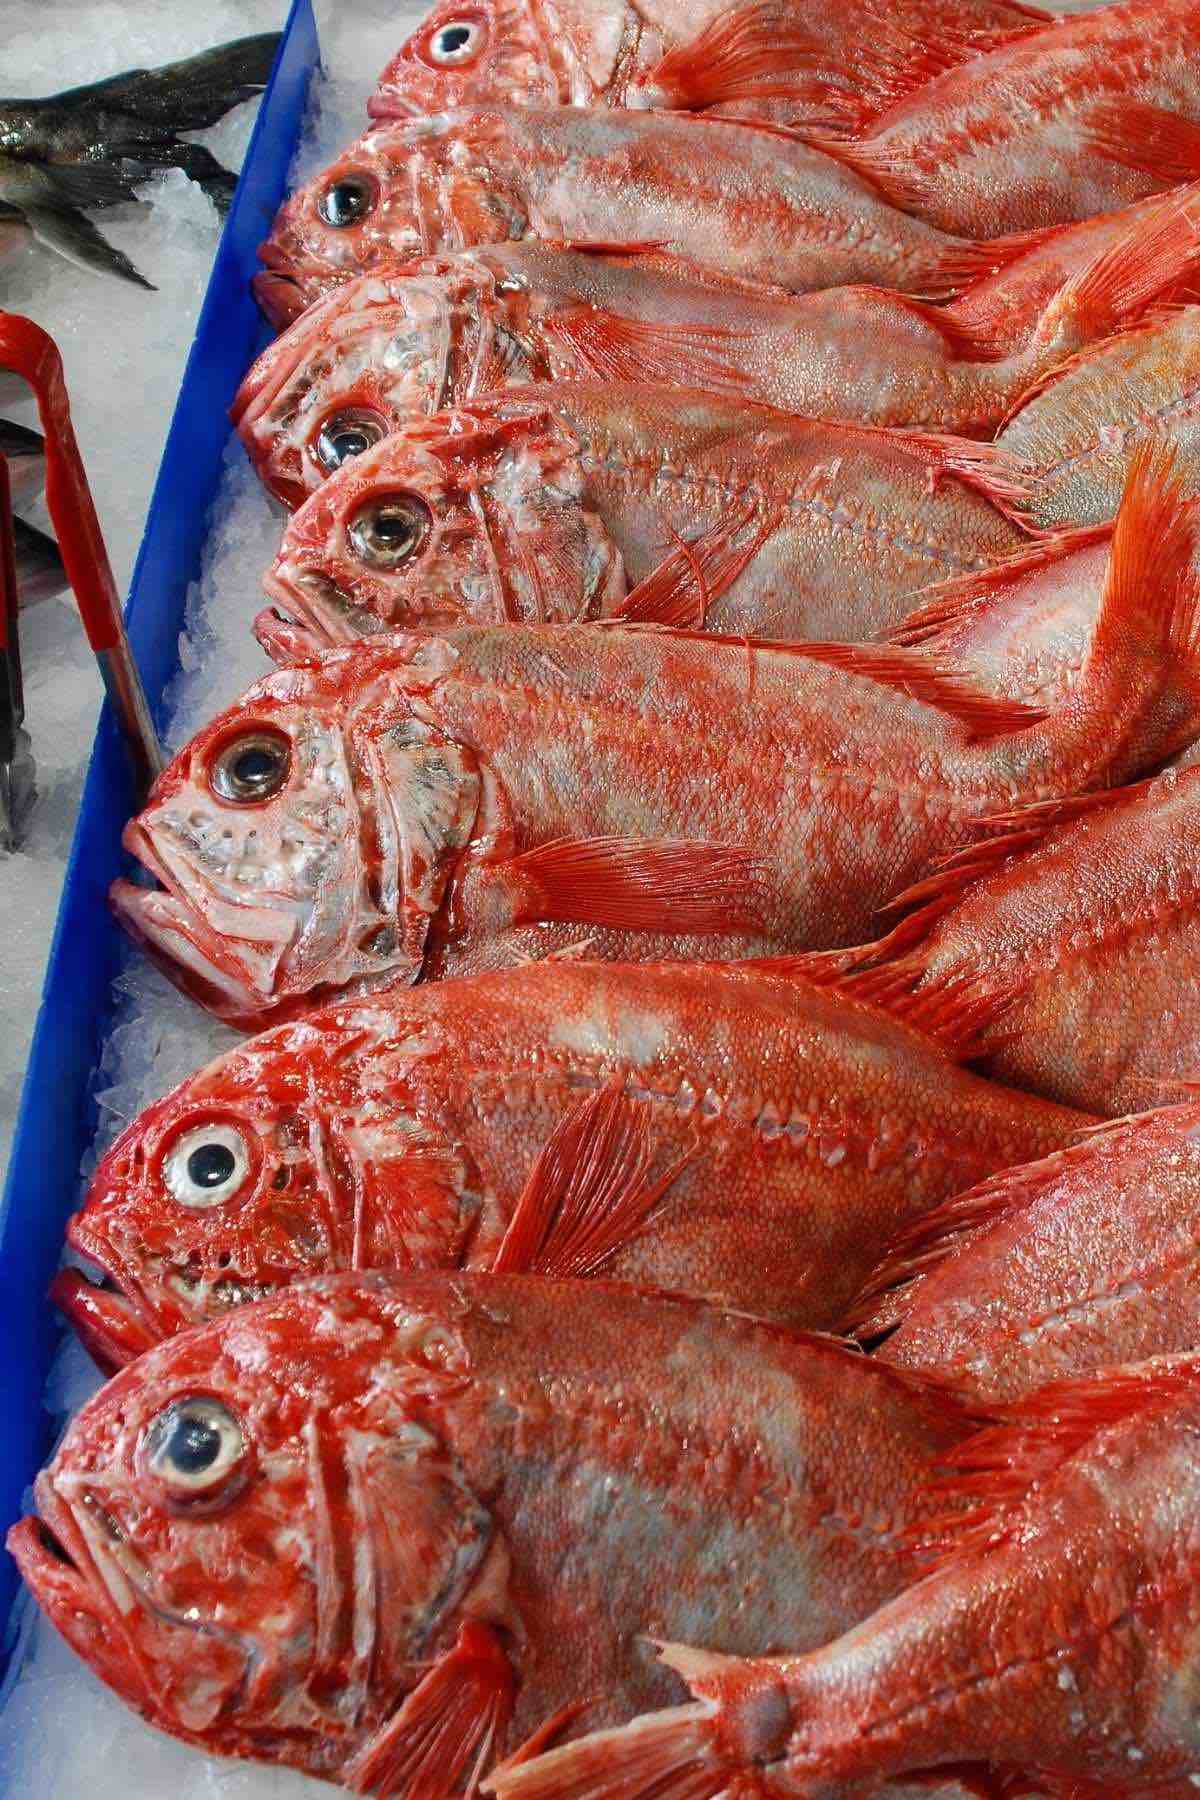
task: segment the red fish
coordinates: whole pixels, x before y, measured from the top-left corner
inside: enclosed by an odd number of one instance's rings
[[[1112,209],[1200,173],[1200,6],[1196,0],[1129,0],[1088,10],[949,70],[878,116],[867,136],[831,147],[895,202],[943,229],[986,237],[1080,219]]]
[[[928,1369],[989,1403],[1016,1398],[1052,1380],[1095,1375],[1104,1367],[1171,1351],[1190,1351],[1200,1340],[1200,1286],[1195,1246],[1200,1232],[1200,1106],[1194,1101],[1115,1122],[1089,1134],[1079,1145],[1001,1174],[936,1209],[901,1235],[855,1307],[854,1330],[865,1342],[889,1334],[878,1354],[893,1365]]]
[[[455,111],[370,131],[282,207],[260,256],[271,275],[258,286],[271,315],[285,317],[349,279],[425,256],[530,237],[590,244],[653,245],[720,275],[771,281],[792,293],[862,281],[931,297],[945,295],[1011,260],[1027,246],[1024,240],[985,245],[940,231],[882,200],[877,186],[831,155],[784,131],[663,113],[495,106]]]
[[[64,1269],[55,1294],[100,1362],[116,1367],[159,1338],[306,1276],[346,1269],[455,1267],[605,1275],[720,1302],[795,1325],[832,1328],[898,1228],[988,1173],[1067,1144],[1088,1119],[972,1077],[916,1032],[769,967],[701,964],[614,966],[558,960],[323,1010],[231,1050],[149,1109],[107,1153],[67,1234],[70,1246],[105,1274],[105,1287]]]
[[[737,399],[654,386],[594,382],[526,390],[411,424],[347,463],[295,513],[263,586],[287,622],[269,613],[258,622],[260,640],[280,661],[395,629],[481,624],[564,622],[604,616],[710,628],[772,640],[868,638],[910,613],[916,590],[945,575],[976,570],[1028,540],[1018,520],[1021,487],[993,447],[948,437],[801,420]]]
[[[1079,354],[1032,389],[1000,433],[999,442],[1028,474],[1033,486],[1029,514],[1041,528],[1098,523],[1113,517],[1132,456],[1145,442],[1166,441],[1175,447],[1191,493],[1200,491],[1196,466],[1200,448],[1200,306],[1190,305],[1164,314]]]
[[[880,906],[975,836],[979,820],[1004,808],[1119,783],[1188,742],[1174,696],[1191,685],[1196,598],[1189,522],[1163,469],[1139,462],[1113,538],[1108,577],[1086,668],[1059,710],[1047,716],[980,692],[916,651],[869,645],[758,646],[691,633],[587,627],[469,627],[339,652],[266,678],[198,735],[162,773],[125,844],[163,884],[157,891],[118,881],[111,892],[118,914],[181,986],[225,1017],[247,1023],[345,991],[490,968],[588,939],[605,960],[755,956],[863,941]]]
[[[1057,1383],[1009,1409],[1005,1423],[968,1443],[954,1457],[960,1472],[946,1498],[973,1503],[973,1513],[947,1519],[942,1559],[933,1572],[840,1639],[809,1655],[753,1660],[668,1645],[664,1658],[688,1683],[695,1701],[590,1737],[500,1774],[485,1785],[504,1800],[703,1799],[723,1792],[830,1800],[877,1793],[887,1779],[978,1759],[1027,1790],[1061,1795],[1182,1800],[1200,1785],[1193,1693],[1200,1624],[1195,1518],[1199,1498],[1200,1358],[1183,1355],[1113,1371],[1093,1382]]]
[[[1200,1067],[1200,1017],[1196,1001],[1200,931],[1198,835],[1200,831],[1200,768],[1186,768],[1115,794],[1018,812],[998,822],[997,836],[967,852],[920,891],[924,904],[877,947],[855,958],[875,966],[848,977],[848,990],[882,1004],[897,1003],[919,1023],[966,1012],[974,1020],[990,1071],[1009,1083],[1104,1115],[1136,1111],[1189,1081]]]
[[[1039,29],[1053,16],[1015,0],[926,0],[889,6],[886,17],[868,0],[833,5],[830,0],[776,0],[731,8],[721,0],[644,0],[639,6],[574,0],[547,13],[527,0],[442,0],[387,66],[367,107],[374,118],[419,116],[464,105],[494,102],[539,105],[738,107],[796,122],[859,125],[906,87],[989,45],[994,38]],[[889,57],[871,57],[875,44],[887,45]]]
[[[896,1593],[926,1471],[963,1437],[970,1415],[940,1391],[837,1346],[735,1315],[602,1284],[464,1275],[331,1277],[262,1301],[150,1350],[82,1409],[35,1489],[39,1516],[17,1524],[7,1542],[40,1606],[96,1674],[155,1726],[209,1752],[298,1767],[364,1794],[450,1795],[532,1734],[567,1730],[587,1698],[587,1718],[612,1723],[680,1692],[641,1639],[687,1632],[739,1653],[821,1642]]]
[[[1187,190],[1047,235],[1001,273],[968,290],[953,307],[931,308],[878,288],[838,288],[798,297],[718,278],[662,256],[599,257],[527,240],[428,261],[400,274],[359,277],[306,311],[263,353],[242,384],[231,415],[266,485],[293,507],[345,461],[417,416],[468,403],[495,389],[553,380],[651,381],[738,395],[802,415],[989,435],[1032,383],[1085,344],[1133,321],[1193,266],[1200,244]]]

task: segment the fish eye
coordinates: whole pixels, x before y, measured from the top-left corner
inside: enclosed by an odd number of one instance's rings
[[[287,740],[279,734],[261,730],[238,737],[221,751],[212,768],[210,779],[213,790],[220,799],[236,803],[252,803],[269,799],[283,787],[290,767],[290,752]]]
[[[171,1148],[163,1162],[163,1177],[169,1191],[180,1204],[190,1208],[203,1209],[224,1203],[241,1188],[250,1170],[250,1157],[244,1137],[234,1125],[223,1123],[210,1123],[187,1132]]]
[[[365,176],[354,174],[341,177],[322,191],[317,202],[317,209],[324,222],[335,228],[348,228],[372,211],[376,202],[377,191],[374,183]]]
[[[220,1402],[206,1395],[174,1401],[149,1424],[142,1442],[146,1469],[176,1498],[183,1500],[202,1499],[224,1484],[244,1460],[248,1444],[242,1426],[232,1412]]]
[[[411,557],[424,541],[432,521],[428,506],[415,495],[398,492],[374,499],[359,509],[350,521],[348,528],[349,541],[357,556],[371,567],[387,571],[397,569]]]
[[[319,464],[328,471],[336,470],[347,460],[362,454],[381,440],[386,433],[385,423],[379,415],[364,409],[346,409],[331,415],[322,425],[316,438],[315,455]]]
[[[425,48],[427,59],[438,68],[461,68],[477,59],[484,46],[485,34],[482,19],[465,15],[447,21],[433,29],[428,38]]]

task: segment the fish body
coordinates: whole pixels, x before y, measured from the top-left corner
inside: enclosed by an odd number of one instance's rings
[[[968,1415],[942,1393],[836,1346],[735,1315],[600,1283],[564,1285],[519,1276],[331,1277],[253,1304],[147,1352],[82,1410],[37,1486],[38,1519],[18,1524],[8,1541],[40,1605],[98,1675],[155,1725],[207,1751],[293,1765],[364,1792],[454,1792],[478,1759],[485,1768],[587,1694],[591,1720],[614,1721],[679,1693],[642,1640],[687,1630],[742,1653],[791,1642],[814,1646],[897,1591],[904,1562],[897,1553],[930,1464],[963,1437]]]
[[[1191,534],[1171,485],[1140,464],[1119,519],[1088,666],[1060,710],[1047,716],[981,693],[913,650],[838,644],[773,647],[685,632],[589,626],[462,627],[439,636],[408,634],[282,670],[260,682],[177,755],[126,832],[126,845],[164,885],[156,891],[118,881],[112,898],[122,919],[183,987],[223,1015],[246,1023],[341,992],[495,967],[588,940],[604,960],[755,956],[862,942],[882,904],[975,837],[979,821],[1001,809],[1115,783],[1189,742],[1172,694],[1190,684]]]
[[[412,418],[476,400],[494,389],[547,381],[641,380],[739,395],[801,415],[989,435],[1033,382],[1082,345],[1125,324],[1179,280],[1196,257],[1198,237],[1183,196],[1171,195],[1054,234],[945,308],[930,309],[877,288],[850,287],[795,297],[709,276],[694,266],[655,255],[600,257],[527,240],[430,260],[400,274],[359,277],[305,312],[264,352],[243,382],[231,412],[244,444],[271,490],[292,507],[346,458]]]
[[[987,1083],[959,1068],[931,1041],[878,1013],[769,968],[693,964],[618,966],[556,960],[327,1009],[235,1048],[152,1107],[106,1154],[67,1242],[109,1279],[100,1289],[72,1270],[59,1277],[56,1296],[108,1367],[180,1329],[293,1281],[349,1268],[527,1268],[567,1275],[594,1273],[705,1299],[798,1326],[832,1329],[894,1232],[982,1176],[1066,1144],[1088,1119]],[[525,1220],[549,1213],[546,1239],[523,1250]],[[594,1157],[601,1185],[576,1177]]]
[[[386,67],[367,108],[374,119],[418,116],[469,104],[654,106],[739,109],[796,123],[839,125],[864,121],[883,105],[893,83],[921,80],[931,40],[948,62],[971,54],[991,35],[1037,30],[1050,16],[1009,0],[933,0],[933,5],[893,7],[887,21],[906,47],[910,70],[873,71],[862,40],[880,27],[877,10],[871,5],[797,4],[790,0],[734,8],[713,0],[684,0],[684,4],[600,5],[592,0],[548,7],[523,0],[492,0],[469,7],[442,0]]]
[[[1196,174],[1200,152],[1200,84],[1196,74],[1200,13],[1195,0],[1129,0],[1063,18],[1048,29],[1008,43],[942,74],[897,102],[846,150],[846,157],[899,205],[907,205],[944,231],[988,237],[1038,228],[1109,211]]]
[[[1012,245],[988,248],[945,234],[887,204],[874,186],[835,157],[786,132],[665,113],[495,106],[457,110],[372,130],[283,205],[260,255],[270,273],[268,287],[291,282],[305,305],[349,279],[424,257],[530,237],[588,244],[650,244],[717,274],[770,282],[793,293],[860,282],[927,295],[945,295],[1012,257]]]
[[[1163,1357],[1110,1371],[1096,1381],[1056,1383],[1006,1411],[1003,1423],[954,1452],[942,1499],[974,1503],[966,1521],[948,1519],[934,1571],[827,1648],[798,1657],[741,1661],[696,1648],[667,1646],[666,1659],[688,1682],[694,1701],[563,1747],[528,1765],[498,1773],[491,1790],[507,1800],[571,1794],[578,1800],[707,1797],[731,1791],[833,1800],[877,1793],[888,1779],[965,1762],[986,1762],[992,1775],[1036,1792],[1185,1798],[1200,1780],[1195,1698],[1200,1602],[1195,1575],[1200,1365],[1195,1356]]]
[[[1096,1376],[1104,1367],[1191,1348],[1200,1340],[1200,1282],[1197,1278],[1196,1244],[1200,1203],[1200,1109],[1194,1101],[1109,1124],[1069,1150],[1001,1174],[922,1219],[895,1244],[860,1302],[856,1331],[866,1340],[890,1333],[878,1354],[891,1364],[930,1370],[988,1404],[1015,1399],[1051,1381]]]
[[[1019,522],[1019,489],[991,448],[947,437],[799,419],[735,398],[640,384],[594,382],[533,388],[411,424],[346,463],[312,495],[291,521],[263,587],[293,623],[277,633],[269,616],[260,624],[261,639],[281,658],[409,626],[581,620],[605,615],[692,625],[771,640],[865,638],[900,622],[928,582],[982,568],[1028,540]],[[388,529],[405,534],[401,543],[380,540]]]
[[[1140,444],[1156,439],[1174,444],[1192,493],[1200,486],[1193,471],[1200,456],[1200,306],[1187,305],[1086,350],[1032,391],[999,433],[999,443],[1028,474],[1033,485],[1030,515],[1042,528],[1099,523],[1113,516],[1132,455]]]
[[[24,231],[79,266],[151,287],[122,253],[104,239],[87,212],[137,198],[135,186],[163,168],[182,168],[224,211],[231,201],[238,177],[223,168],[206,148],[178,134],[211,126],[235,105],[259,93],[267,80],[279,42],[278,33],[243,38],[159,69],[130,71],[87,86],[40,99],[0,99],[0,228],[15,243]]]
[[[1200,768],[1180,768],[1123,793],[1048,815],[1015,815],[1010,828],[947,874],[942,893],[931,889],[927,913],[900,927],[875,971],[851,978],[851,990],[883,1000],[899,995],[931,1005],[958,993],[975,1008],[991,1071],[1012,1084],[1107,1116],[1140,1110],[1192,1080],[1198,1063],[1197,1010],[1200,942],[1198,938],[1196,830],[1200,825]]]

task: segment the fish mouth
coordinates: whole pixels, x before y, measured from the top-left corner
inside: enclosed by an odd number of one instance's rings
[[[60,1269],[49,1287],[49,1300],[63,1313],[90,1356],[106,1376],[113,1375],[169,1335],[169,1331],[154,1314],[130,1282],[114,1253],[84,1228],[77,1215],[68,1224],[66,1236],[69,1249],[86,1262],[87,1266],[69,1265]]]
[[[386,629],[375,614],[358,604],[327,575],[312,570],[293,575],[272,568],[263,579],[263,590],[273,604],[257,615],[253,627],[256,638],[267,654],[280,664],[309,660],[322,652],[381,635]]]
[[[156,851],[148,831],[136,819],[129,822],[122,835],[122,844],[161,885],[154,889],[121,877],[109,889],[110,906],[122,927],[140,945],[180,991],[218,1017],[234,1025],[255,1028],[270,1009],[274,998],[270,986],[255,980],[248,956],[239,954],[236,939],[222,936],[209,924],[199,906],[186,895]]]
[[[256,303],[272,328],[278,332],[283,332],[296,322],[307,309],[309,302],[298,281],[281,271],[255,273],[250,284]]]

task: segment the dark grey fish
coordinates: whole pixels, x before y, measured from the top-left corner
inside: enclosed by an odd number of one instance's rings
[[[44,484],[45,472],[45,445],[43,437],[37,430],[0,418],[0,454],[7,460],[11,498],[14,506],[25,504],[39,494]]]
[[[23,608],[66,591],[69,584],[56,540],[45,532],[18,517],[13,519],[18,601]]]
[[[229,205],[238,179],[204,147],[181,139],[178,133],[208,128],[235,105],[262,91],[279,42],[279,33],[253,35],[154,70],[135,70],[39,100],[0,99],[0,251],[27,232],[76,265],[152,287],[123,253],[109,243],[86,213],[138,198],[135,187],[161,169],[179,168],[201,186],[223,212]]]

